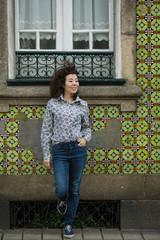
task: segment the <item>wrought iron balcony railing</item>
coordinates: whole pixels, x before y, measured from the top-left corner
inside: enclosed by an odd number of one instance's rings
[[[45,84],[50,82],[50,79],[56,70],[64,66],[64,62],[67,61],[74,62],[79,73],[79,78],[82,83],[86,84],[90,83],[94,84],[98,83],[99,84],[106,82],[110,84],[123,84],[126,79],[114,79],[114,67],[113,52],[45,52],[31,52],[17,51],[16,56],[15,79],[8,79],[8,85],[14,85],[17,83],[41,83]]]

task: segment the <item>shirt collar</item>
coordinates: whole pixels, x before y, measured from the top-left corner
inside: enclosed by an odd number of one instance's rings
[[[75,97],[77,98],[70,104],[77,103],[79,103],[83,105],[83,101],[81,100],[79,96]],[[63,98],[63,94],[61,94],[59,98],[57,99],[61,101],[68,102]]]

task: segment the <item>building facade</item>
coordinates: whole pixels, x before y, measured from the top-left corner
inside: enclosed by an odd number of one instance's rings
[[[58,59],[58,58],[76,60],[84,55],[83,62],[77,62],[78,66],[87,66],[88,61],[97,61],[101,58],[101,65],[104,60],[108,70],[108,61],[112,61],[109,69],[115,73],[105,76],[87,76],[81,69],[80,84],[80,96],[89,103],[89,117],[93,132],[93,138],[87,146],[88,157],[84,171],[81,187],[81,199],[90,200],[120,200],[120,216],[121,228],[150,228],[159,229],[160,195],[160,92],[160,62],[159,58],[160,32],[160,6],[159,1],[149,0],[114,1],[113,9],[114,19],[110,18],[110,22],[114,21],[114,34],[110,41],[114,41],[108,51],[83,51],[79,52],[68,49],[61,51],[24,51],[16,48],[16,25],[14,17],[16,13],[15,8],[16,1],[8,0],[2,0],[0,8],[0,23],[1,27],[0,44],[0,146],[0,214],[5,216],[4,220],[0,220],[0,228],[9,227],[9,201],[40,200],[50,200],[55,199],[53,173],[52,169],[48,170],[42,164],[42,153],[40,145],[40,130],[45,111],[46,104],[49,99],[49,93],[48,78],[28,73],[32,70],[32,61],[38,57],[41,62],[43,57]],[[22,72],[23,68],[27,71],[27,77]],[[91,65],[93,69],[98,66]]]

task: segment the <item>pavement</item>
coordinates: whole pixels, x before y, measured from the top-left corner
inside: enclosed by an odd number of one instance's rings
[[[73,240],[160,240],[160,230],[129,230],[107,229],[100,229],[85,228],[81,229],[74,229],[75,236],[74,236]],[[19,229],[17,230],[0,230],[0,240],[66,240],[63,236],[63,230],[59,229]]]

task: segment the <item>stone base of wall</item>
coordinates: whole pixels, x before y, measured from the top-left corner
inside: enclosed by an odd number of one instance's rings
[[[83,175],[80,191],[80,198],[83,200],[120,200],[121,202],[120,216],[121,228],[124,229],[160,229],[159,213],[160,211],[160,196],[159,192],[160,186],[160,180],[159,175],[112,175],[102,174],[100,175]],[[9,228],[10,226],[10,218],[9,201],[53,200],[56,200],[54,184],[54,175],[41,176],[34,175],[26,176],[0,176],[0,224],[0,229]]]

